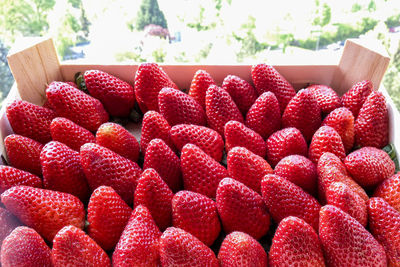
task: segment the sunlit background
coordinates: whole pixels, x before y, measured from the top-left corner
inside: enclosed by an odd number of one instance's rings
[[[9,48],[20,38],[26,36],[50,36],[54,38],[60,57],[64,60],[73,60],[103,64],[117,62],[138,63],[148,61],[175,63],[221,64],[267,62],[291,62],[297,58],[303,59],[317,55],[331,59],[340,56],[346,38],[366,38],[378,39],[385,47],[392,60],[384,79],[384,84],[398,107],[400,106],[400,0],[347,1],[311,0],[296,1],[282,0],[278,1],[236,0],[106,0],[102,1],[90,0],[0,0],[0,81],[0,89],[3,99],[14,82],[7,66],[6,56]]]

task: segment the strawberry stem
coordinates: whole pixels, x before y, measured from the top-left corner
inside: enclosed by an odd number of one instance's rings
[[[75,75],[75,80],[77,85],[79,89],[86,93],[88,93],[88,92],[85,82],[83,75],[79,72],[78,71]]]

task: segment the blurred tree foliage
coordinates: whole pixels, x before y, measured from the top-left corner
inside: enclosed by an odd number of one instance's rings
[[[143,30],[147,25],[152,24],[158,25],[164,27],[162,28],[167,28],[167,22],[165,18],[164,14],[160,9],[157,0],[142,0],[142,2],[139,10],[137,15],[136,24],[136,29],[139,30]]]
[[[8,49],[0,39],[0,82],[1,80],[0,87],[0,98],[5,97],[12,85],[14,80],[13,79],[12,75],[8,67],[7,57],[8,51]]]

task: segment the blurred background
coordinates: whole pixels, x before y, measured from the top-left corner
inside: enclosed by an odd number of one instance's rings
[[[325,57],[329,60],[338,60],[346,38],[376,39],[381,42],[392,59],[383,83],[391,95],[398,109],[400,109],[400,0],[367,0],[363,1],[351,0],[344,1],[314,0],[293,1],[289,0],[270,1],[250,0],[111,0],[0,0],[0,101],[6,96],[13,83],[13,78],[8,68],[6,56],[10,48],[18,39],[29,36],[50,36],[54,38],[58,53],[63,60],[106,64],[118,62],[135,63],[150,61],[173,64],[193,63],[198,64],[225,64],[270,62],[277,63],[293,62],[297,59],[307,65],[307,58]]]

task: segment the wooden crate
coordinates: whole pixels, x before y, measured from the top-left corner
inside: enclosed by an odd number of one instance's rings
[[[395,144],[396,148],[400,149],[400,139],[399,135],[400,125],[400,118],[398,112],[383,86],[379,85],[388,66],[390,59],[382,48],[374,44],[367,44],[352,40],[347,40],[341,58],[334,64],[326,64],[323,57],[311,63],[305,61],[303,65],[273,65],[297,90],[311,83],[325,84],[332,87],[341,95],[345,92],[356,82],[367,79],[372,81],[376,90],[380,90],[385,94],[388,103],[390,124],[390,142]],[[122,65],[66,64],[59,61],[52,39],[42,39],[19,49],[15,49],[8,56],[9,65],[16,81],[4,103],[0,113],[0,149],[4,156],[3,140],[12,130],[5,115],[5,106],[17,97],[35,104],[42,105],[45,100],[45,91],[47,84],[55,80],[60,81],[73,81],[75,73],[91,69],[99,69],[110,73],[132,84],[134,80],[134,76],[138,65]],[[233,74],[251,82],[250,71],[252,65],[162,65],[164,69],[179,88],[188,88],[195,72],[199,69],[203,69],[210,73],[219,86],[227,74]]]

